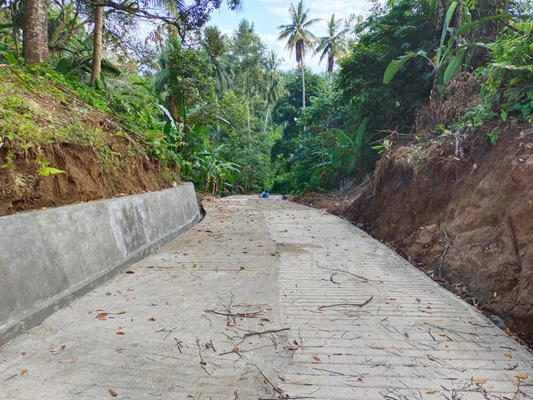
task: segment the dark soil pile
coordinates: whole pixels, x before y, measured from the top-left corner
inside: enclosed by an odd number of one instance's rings
[[[12,214],[21,211],[60,206],[78,202],[98,200],[168,188],[173,186],[163,178],[156,164],[152,163],[149,158],[139,157],[126,157],[120,169],[103,170],[94,151],[89,147],[66,143],[45,145],[42,150],[48,160],[54,167],[66,172],[57,175],[41,176],[37,173],[38,167],[35,163],[35,155],[32,151],[28,151],[27,158],[23,155],[15,159],[13,168],[6,168],[0,169],[0,216]],[[5,158],[6,151],[0,148],[0,159]]]
[[[451,136],[434,139],[424,146],[415,145],[396,148],[384,155],[378,164],[372,182],[363,190],[349,195],[346,207],[334,207],[335,198],[312,194],[294,199],[305,205],[315,205],[343,216],[351,221],[364,223],[367,231],[390,246],[420,268],[438,278],[440,272],[448,284],[487,315],[495,314],[501,317],[513,332],[529,344],[533,344],[533,125],[523,124],[503,129],[496,145],[492,144],[484,131],[465,137],[460,145],[465,152],[457,155],[456,138]],[[445,248],[451,242],[444,258]]]
[[[84,202],[163,189],[179,183],[179,170],[174,166],[162,166],[147,153],[146,147],[139,144],[144,140],[138,133],[128,131],[111,117],[102,113],[75,97],[71,91],[59,85],[48,85],[48,91],[30,91],[19,84],[5,81],[0,84],[5,96],[0,105],[0,112],[13,118],[0,118],[0,202],[0,217],[22,211],[60,206],[77,202]],[[44,159],[48,166],[64,172],[45,176],[38,173]],[[14,140],[7,139],[9,131],[14,134]],[[7,104],[14,98],[20,105]]]

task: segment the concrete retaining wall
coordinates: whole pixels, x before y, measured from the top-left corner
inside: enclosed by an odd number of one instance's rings
[[[186,183],[178,187],[150,193],[0,218],[0,345],[43,321],[46,317],[111,277],[124,268],[138,261],[186,231],[198,222],[200,216],[193,184]]]

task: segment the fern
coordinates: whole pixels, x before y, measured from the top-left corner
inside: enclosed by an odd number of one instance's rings
[[[47,177],[48,176],[51,174],[53,175],[63,173],[65,173],[65,171],[49,167],[41,167],[38,171],[39,175]]]

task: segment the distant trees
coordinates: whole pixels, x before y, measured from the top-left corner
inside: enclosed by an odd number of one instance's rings
[[[333,14],[328,24],[328,35],[320,38],[320,43],[316,50],[318,52],[322,51],[320,58],[321,63],[325,58],[327,61],[328,83],[330,82],[336,59],[338,59],[346,53],[346,35],[350,29],[341,29],[344,19],[335,19],[335,14]]]
[[[319,18],[309,19],[308,15],[309,9],[304,11],[304,4],[302,0],[295,6],[291,3],[289,10],[289,14],[292,21],[287,25],[282,25],[277,28],[281,31],[277,40],[283,40],[288,39],[285,47],[291,54],[295,52],[296,61],[300,64],[300,68],[302,72],[302,89],[303,87],[302,98],[303,108],[305,108],[305,84],[304,61],[306,53],[310,52],[315,53],[316,51],[314,46],[318,41],[317,37],[308,29],[321,20]]]

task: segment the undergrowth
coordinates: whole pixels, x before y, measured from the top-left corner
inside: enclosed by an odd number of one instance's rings
[[[157,163],[165,180],[169,183],[179,180],[179,169],[176,154],[162,137],[160,129],[152,124],[151,112],[157,112],[157,106],[143,95],[134,93],[126,95],[119,94],[112,90],[97,90],[67,78],[45,65],[32,67],[21,65],[13,65],[0,67],[0,147],[6,148],[6,155],[0,162],[2,168],[13,168],[15,159],[21,157],[36,164],[38,174],[44,176],[64,172],[49,165],[43,151],[44,146],[60,143],[67,143],[90,147],[94,152],[105,175],[106,171],[122,169],[128,157],[143,157]]]

